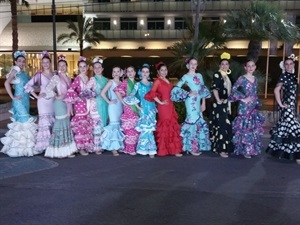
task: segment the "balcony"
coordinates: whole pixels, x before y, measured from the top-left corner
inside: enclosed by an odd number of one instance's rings
[[[161,39],[181,39],[188,36],[188,31],[186,30],[173,30],[169,29],[171,30],[101,30],[100,32],[104,35],[106,39],[123,39],[121,40],[127,39],[131,40],[133,39],[154,40]]]
[[[171,0],[170,1],[160,2],[143,1],[129,2],[122,2],[100,3],[86,3],[84,6],[84,12],[88,14],[91,13],[95,14],[96,13],[106,13],[119,12],[117,13],[126,12],[177,12],[181,13],[186,12],[191,12],[195,9],[191,6],[191,2],[179,2]],[[241,9],[241,7],[250,5],[251,1],[247,0],[210,0],[205,3],[202,8],[204,12],[207,11],[211,11],[222,12],[230,10],[237,10]],[[282,0],[269,0],[271,5],[272,4],[278,5],[281,9],[286,10],[300,10],[300,1],[298,0],[280,1]]]

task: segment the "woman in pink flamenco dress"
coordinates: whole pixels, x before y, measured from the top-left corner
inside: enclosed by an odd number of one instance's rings
[[[90,102],[90,109],[89,107],[90,116],[93,122],[93,136],[94,152],[98,155],[102,154],[102,150],[100,141],[101,139],[101,134],[103,133],[104,129],[104,128],[107,124],[108,116],[108,105],[101,95],[102,90],[108,82],[107,78],[104,77],[102,73],[104,69],[102,68],[103,61],[101,58],[97,57],[96,56],[93,60],[93,68],[94,76],[91,77],[88,82],[87,87],[90,90],[95,93],[96,97],[91,99]]]
[[[76,145],[78,150],[81,155],[85,156],[89,154],[89,152],[93,152],[94,147],[93,146],[93,128],[92,124],[93,124],[88,111],[89,107],[90,99],[95,96],[87,89],[88,77],[86,74],[87,72],[87,63],[85,57],[80,56],[78,63],[79,73],[72,83],[69,88],[65,99],[63,101],[71,103],[74,105],[74,115],[71,121],[71,127],[73,132]]]
[[[139,132],[135,129],[137,122],[139,118],[138,113],[138,109],[135,105],[131,105],[131,103],[127,102],[126,104],[124,100],[122,99],[125,97],[130,96],[130,94],[133,89],[136,82],[135,83],[135,78],[136,72],[134,68],[135,67],[129,66],[126,71],[127,79],[126,79],[119,85],[115,88],[114,87],[114,91],[123,105],[123,113],[120,118],[121,120],[121,126],[122,130],[125,135],[124,145],[125,145],[124,149],[121,151],[124,153],[132,155],[136,155],[136,148],[138,141],[139,136]]]
[[[52,97],[48,98],[46,94],[46,87],[53,76],[53,72],[51,70],[51,59],[50,54],[46,51],[42,51],[42,71],[35,74],[28,83],[24,87],[26,92],[30,92],[37,100],[38,116],[38,132],[36,138],[36,144],[34,150],[34,154],[40,154],[44,152],[49,145],[49,143],[51,136],[51,131],[55,120],[54,117],[54,98]],[[39,93],[36,93],[35,87],[39,87]]]
[[[71,104],[66,104],[63,100],[71,83],[71,79],[67,76],[67,62],[65,56],[61,55],[58,58],[58,73],[54,75],[48,84],[46,88],[46,92],[47,96],[51,97],[55,97],[54,106],[55,118],[55,122],[53,126],[51,140],[50,138],[50,143],[45,152],[45,157],[56,158],[63,158],[67,157],[71,158],[75,156],[74,154],[77,150],[72,131],[70,125],[70,120]]]

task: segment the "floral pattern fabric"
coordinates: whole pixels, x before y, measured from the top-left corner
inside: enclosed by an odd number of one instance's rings
[[[201,74],[198,73],[194,75],[185,74],[173,89],[171,93],[171,97],[173,101],[184,101],[186,109],[186,117],[181,127],[181,135],[183,139],[183,151],[189,152],[193,152],[197,153],[200,151],[209,151],[211,148],[211,144],[209,138],[209,131],[208,126],[206,122],[203,117],[200,107],[202,99],[211,97],[209,90],[204,84],[203,78]],[[186,91],[182,88],[185,84],[191,91],[195,91],[198,93],[193,96],[189,96],[189,92]]]
[[[229,101],[239,101],[238,114],[234,120],[232,124],[234,134],[233,138],[234,148],[234,153],[248,156],[257,155],[261,152],[262,145],[261,138],[264,132],[262,126],[264,122],[264,118],[258,109],[261,105],[257,95],[257,79],[253,82],[249,81],[245,76],[240,76],[236,82],[233,86],[231,95],[229,97]],[[250,97],[252,101],[246,103],[240,100],[245,98]]]

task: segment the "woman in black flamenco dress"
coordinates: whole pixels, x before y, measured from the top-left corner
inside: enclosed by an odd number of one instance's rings
[[[284,62],[284,67],[285,71],[280,77],[274,92],[276,100],[279,106],[280,117],[277,123],[270,131],[271,136],[271,140],[266,151],[268,153],[280,159],[283,158],[292,160],[296,160],[297,163],[300,164],[300,124],[297,119],[297,102],[298,86],[296,74],[294,72],[295,64],[293,58],[287,58]]]

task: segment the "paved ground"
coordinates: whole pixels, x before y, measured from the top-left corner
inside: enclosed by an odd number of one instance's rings
[[[115,157],[108,153],[101,155],[78,156],[73,159],[52,160],[39,156],[28,158],[9,158],[1,154],[0,161],[0,224],[9,225],[160,225],[300,225],[300,168],[296,163],[273,159],[264,154],[258,157],[250,159],[234,156],[227,159],[223,159],[212,153],[206,153],[198,157],[186,156],[181,158],[171,157],[166,157],[151,159],[147,157],[122,155]]]

